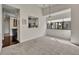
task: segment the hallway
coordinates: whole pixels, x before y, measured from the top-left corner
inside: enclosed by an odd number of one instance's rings
[[[2,52],[0,54],[3,55],[75,55],[79,54],[79,47],[73,44],[68,41],[66,41],[59,39],[51,37],[45,36],[41,37],[36,39],[30,40],[26,42],[21,43],[14,45],[8,47],[2,48]]]

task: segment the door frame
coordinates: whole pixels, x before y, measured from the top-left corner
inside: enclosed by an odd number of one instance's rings
[[[2,4],[2,29],[3,29],[3,24],[5,23],[3,22],[4,14],[3,14],[4,12],[3,12],[3,8],[5,8],[7,6],[11,7],[11,8],[13,8],[17,10],[17,39],[19,41],[20,44],[20,9],[14,7],[9,5],[6,5],[6,4]],[[2,30],[2,40],[4,39],[3,30]],[[3,42],[2,45],[3,45]],[[5,7],[4,6],[5,6]]]

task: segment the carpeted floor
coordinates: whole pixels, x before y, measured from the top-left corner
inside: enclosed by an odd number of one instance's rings
[[[25,42],[14,45],[8,47],[2,48],[2,52],[0,54],[3,55],[78,55],[79,53],[79,47],[67,41],[62,40],[55,38],[45,36],[43,37],[42,37],[35,39]]]

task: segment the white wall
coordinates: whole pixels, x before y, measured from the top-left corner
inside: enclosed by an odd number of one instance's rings
[[[62,5],[55,5],[52,9],[52,13],[56,12],[60,10],[60,11],[68,8],[71,8],[71,42],[77,44],[79,44],[79,4],[74,5],[76,4],[65,4],[67,5],[64,4]],[[46,7],[46,12],[44,8],[43,12],[44,11],[43,15],[47,15],[48,14],[47,9]]]
[[[5,19],[4,22],[4,33],[2,34],[9,33],[10,29],[9,30],[10,26],[9,22],[10,20],[9,19]]]
[[[71,15],[72,19],[72,23],[71,21],[72,24],[71,28],[72,26],[72,32],[71,41],[76,44],[79,44],[79,4],[77,5],[73,5],[71,6],[72,10],[72,17]]]
[[[45,23],[46,25],[45,21],[46,22],[42,15],[41,8],[38,7],[34,5],[22,5],[18,4],[20,5],[9,5],[15,7],[19,9],[20,9],[20,42],[22,42],[32,39],[45,35],[45,30],[46,26]],[[28,28],[28,16],[34,16],[39,17],[39,27],[37,28]],[[23,19],[26,19],[27,24],[23,25],[22,22]]]
[[[51,36],[63,39],[68,40],[72,39],[71,38],[71,31],[69,30],[57,30],[51,29],[53,30],[49,29],[47,31],[47,35],[50,36]]]
[[[52,21],[59,21],[57,20],[62,21],[60,20],[64,21],[62,20],[67,21],[71,21],[71,8],[66,8],[68,9],[65,9],[61,11],[59,11],[52,13],[51,14],[52,18],[51,16],[52,20]],[[51,29],[47,29],[46,32],[47,35],[50,36],[61,38],[66,40],[70,40],[71,38],[71,30],[63,30]],[[47,14],[46,17],[49,17]],[[51,20],[47,20],[50,21],[51,21]],[[63,18],[64,18],[64,19],[63,20]],[[70,25],[71,25],[71,24],[70,23]]]
[[[0,50],[1,52],[2,42],[2,6],[1,8],[2,5],[0,3]]]

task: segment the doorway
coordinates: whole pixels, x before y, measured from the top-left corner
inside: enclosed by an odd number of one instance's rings
[[[20,10],[19,9],[6,5],[2,5],[2,12],[3,16],[2,19],[3,17],[2,24],[2,28],[3,38],[2,43],[3,41],[3,47],[5,47],[19,43],[20,39],[19,36],[20,38],[19,34],[20,36],[20,29],[19,25],[20,25],[19,21],[20,17],[19,19],[20,14],[19,16],[20,12],[19,14]]]

